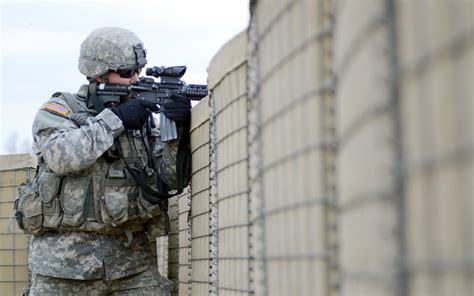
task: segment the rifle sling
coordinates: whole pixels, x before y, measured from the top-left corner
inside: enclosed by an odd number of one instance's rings
[[[116,147],[120,157],[123,161],[127,170],[136,182],[139,187],[149,194],[143,194],[143,196],[146,200],[152,204],[157,204],[161,201],[170,198],[174,196],[179,193],[173,194],[163,193],[156,190],[144,183],[143,179],[138,176],[135,172],[128,164],[124,157],[120,142],[118,137],[114,139],[114,143]]]
[[[130,167],[125,159],[121,146],[120,142],[118,137],[114,139],[114,143],[116,147],[120,157],[123,161],[127,169],[127,170],[136,182],[139,187],[148,194],[143,194],[143,196],[146,200],[152,204],[157,204],[161,201],[172,197],[180,193],[179,191],[175,194],[162,193],[152,188],[144,183],[143,179],[139,177],[131,167]],[[102,102],[100,101],[95,93],[89,94],[89,99],[99,113],[105,108]]]
[[[189,157],[190,153],[189,145],[190,143],[189,126],[190,125],[186,124],[183,131],[178,147],[176,165],[176,169],[178,181],[178,194],[182,193],[184,189],[185,175],[186,165],[186,161]]]

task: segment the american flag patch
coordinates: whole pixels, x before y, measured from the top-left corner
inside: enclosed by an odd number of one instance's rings
[[[58,103],[54,102],[48,102],[44,104],[43,104],[40,109],[65,117],[71,113],[71,111],[66,107]]]

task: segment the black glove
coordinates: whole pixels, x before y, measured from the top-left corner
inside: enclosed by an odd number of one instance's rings
[[[183,126],[190,122],[191,114],[191,103],[189,99],[182,95],[178,95],[172,94],[169,99],[166,99],[162,106],[162,109],[161,109],[165,116],[171,120],[175,121],[177,126]]]
[[[146,122],[151,113],[149,110],[154,111],[158,111],[159,107],[155,103],[148,101],[140,99],[130,99],[116,107],[110,108],[121,120],[125,128],[135,130],[141,129]]]

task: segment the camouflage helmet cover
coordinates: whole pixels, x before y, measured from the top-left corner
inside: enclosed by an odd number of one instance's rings
[[[146,56],[146,52],[142,42],[136,34],[125,29],[114,27],[104,27],[95,30],[87,36],[81,45],[78,68],[80,72],[88,77],[94,78],[111,71],[134,69],[142,67],[147,64]]]

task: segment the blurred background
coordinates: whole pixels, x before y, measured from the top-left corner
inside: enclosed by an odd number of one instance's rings
[[[192,1],[188,0],[161,1],[121,1],[107,0],[103,1],[53,0],[48,1],[0,0],[0,61],[1,65],[0,88],[0,154],[19,153],[26,153],[31,151],[31,128],[34,117],[39,107],[57,91],[76,92],[81,84],[87,83],[84,77],[77,69],[80,45],[87,35],[97,28],[105,26],[116,26],[128,29],[136,33],[143,41],[148,51],[148,66],[162,66],[185,65],[189,67],[183,79],[190,83],[205,83],[207,76],[206,69],[210,60],[224,42],[247,27],[249,19],[248,0],[219,1],[215,0]]]
[[[244,12],[239,18],[243,25],[210,52],[205,76],[190,76],[184,80],[208,83],[211,94],[193,107],[191,128],[192,182],[183,195],[170,200],[171,233],[158,240],[158,264],[160,271],[174,281],[174,295],[474,295],[473,99],[474,57],[474,2],[470,0],[252,0],[243,2]],[[29,155],[7,155],[0,158],[0,176],[2,195],[2,223],[7,223],[16,186],[35,164]],[[5,279],[1,284],[14,290],[27,285],[24,237],[18,230],[12,238],[2,235],[2,252],[13,259],[3,264]],[[214,14],[225,11],[237,2],[227,1]],[[159,20],[150,21],[152,32],[160,32]],[[195,5],[194,14],[204,13],[205,9]],[[214,40],[214,33],[206,32],[207,39]],[[187,64],[178,60],[170,64]],[[192,45],[190,51],[201,47]]]

